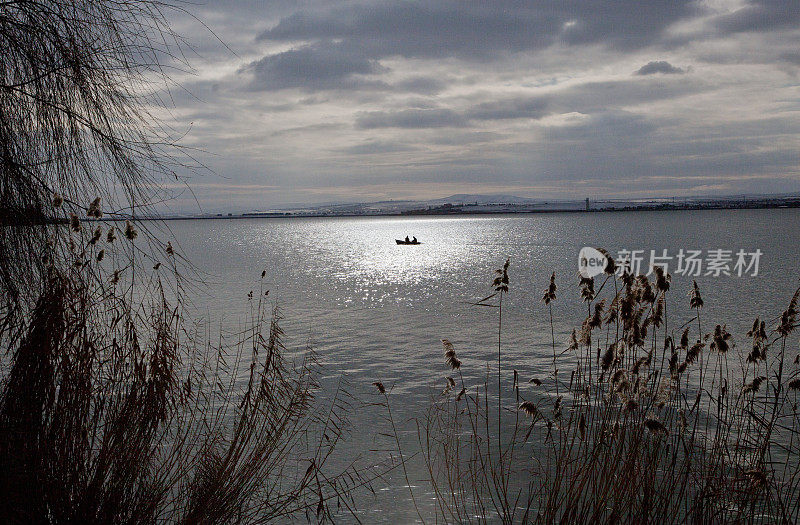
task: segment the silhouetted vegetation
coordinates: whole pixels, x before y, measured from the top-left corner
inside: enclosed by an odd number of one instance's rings
[[[353,491],[371,480],[351,465],[332,465],[334,450],[347,429],[348,394],[340,387],[320,406],[313,351],[291,352],[283,346],[278,314],[267,304],[265,288],[250,296],[252,322],[233,344],[211,342],[209,334],[187,328],[180,251],[143,229],[134,219],[149,209],[176,166],[191,168],[192,161],[151,113],[161,104],[157,87],[170,86],[162,58],[181,60],[181,41],[168,27],[164,12],[181,6],[158,2],[40,0],[0,2],[0,262],[0,517],[11,522],[38,523],[264,522],[297,518],[326,520],[338,509],[353,509]],[[497,310],[497,370],[477,385],[464,381],[461,349],[452,336],[442,341],[448,384],[418,423],[419,448],[436,501],[435,519],[450,522],[699,522],[792,523],[800,520],[799,356],[795,358],[799,289],[782,314],[756,319],[746,337],[747,351],[736,353],[726,325],[704,326],[702,293],[695,282],[689,295],[692,319],[671,320],[667,307],[673,304],[670,277],[657,269],[653,279],[626,273],[618,278],[611,263],[600,282],[582,277],[579,286],[587,317],[563,347],[556,342],[551,303],[558,300],[554,274],[543,297],[549,314],[553,370],[548,377],[521,378],[503,354],[503,298],[514,289],[507,260],[494,276],[488,296],[474,304]],[[391,393],[378,381],[374,382],[389,417],[403,477],[411,485],[404,448],[391,415]],[[422,520],[427,518],[412,492],[412,502]]]
[[[695,282],[687,299],[696,316],[676,322],[667,316],[671,278],[657,267],[653,280],[626,272],[618,277],[612,260],[596,291],[594,279],[580,278],[580,294],[586,304],[587,317],[562,348],[554,347],[552,374],[523,379],[510,363],[502,363],[482,382],[470,385],[462,375],[461,353],[450,339],[443,340],[445,361],[451,370],[446,387],[418,422],[419,445],[437,501],[434,519],[448,522],[567,523],[795,523],[800,517],[800,416],[797,403],[800,392],[800,358],[794,353],[800,288],[780,316],[755,319],[752,329],[743,335],[746,351],[734,350],[733,337],[722,324],[707,330],[702,321],[703,299]],[[493,280],[494,293],[475,304],[498,309],[498,360],[502,354],[502,296],[510,289],[507,263]],[[542,299],[548,306],[556,299],[555,274]],[[491,379],[497,379],[499,389],[508,380],[512,391],[494,390]]]
[[[160,521],[195,523],[265,522],[301,516],[325,520],[332,500],[348,509],[351,489],[365,482],[347,465],[332,473],[327,462],[346,426],[347,395],[340,389],[325,407],[316,403],[315,359],[310,349],[287,357],[276,316],[261,297],[251,297],[253,322],[234,344],[211,344],[207,334],[186,330],[180,255],[169,241],[164,245],[134,220],[159,199],[164,177],[175,179],[172,168],[192,169],[190,160],[151,113],[161,105],[157,92],[170,85],[163,58],[182,64],[180,40],[166,24],[165,11],[180,6],[159,2],[41,0],[0,2],[0,220],[0,514],[4,521],[24,523],[149,523]]]
[[[221,346],[200,343],[182,328],[182,311],[165,303],[151,305],[151,314],[144,325],[126,303],[60,273],[51,273],[47,290],[39,299],[22,331],[4,333],[0,340],[13,358],[4,372],[0,406],[0,513],[7,521],[25,523],[150,523],[161,521],[193,523],[268,522],[298,515],[327,519],[330,499],[349,505],[348,491],[364,482],[354,470],[333,473],[327,464],[345,427],[348,399],[341,389],[321,412],[313,397],[316,388],[314,352],[307,350],[287,360],[277,316],[270,316],[261,300],[253,307],[257,317],[235,345]]]

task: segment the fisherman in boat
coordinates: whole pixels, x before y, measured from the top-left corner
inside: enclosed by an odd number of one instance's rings
[[[405,238],[405,242],[407,243],[411,242],[409,240],[409,238],[407,235]]]
[[[413,237],[412,243],[416,244],[418,242],[416,237]]]

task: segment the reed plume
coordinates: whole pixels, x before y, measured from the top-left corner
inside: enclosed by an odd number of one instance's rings
[[[668,434],[668,431],[664,424],[657,420],[653,419],[647,419],[644,421],[644,425],[653,435],[664,435]]]
[[[548,305],[556,299],[556,295],[557,287],[555,281],[555,271],[551,275],[549,285],[544,294],[542,299],[545,304]]]
[[[536,417],[538,414],[538,409],[535,404],[529,401],[523,401],[519,406],[519,410],[523,412],[528,416],[532,418]]]
[[[102,218],[102,212],[100,207],[101,197],[97,197],[90,203],[87,209],[87,216],[94,218]]]
[[[579,284],[584,305],[580,329],[571,329],[567,352],[553,352],[553,381],[530,378],[528,389],[517,383],[517,366],[509,366],[516,409],[499,404],[497,429],[493,428],[489,377],[475,385],[475,395],[468,395],[470,378],[465,370],[457,405],[449,395],[435,399],[420,427],[418,439],[438,506],[434,518],[443,522],[562,523],[650,522],[667,523],[794,523],[800,519],[800,466],[792,459],[800,453],[800,419],[797,414],[797,397],[800,390],[800,355],[794,357],[790,374],[786,349],[795,325],[800,292],[796,292],[783,314],[770,330],[760,316],[747,334],[759,354],[755,362],[741,355],[741,371],[729,368],[728,359],[739,356],[727,324],[717,323],[709,334],[701,331],[700,310],[704,307],[697,282],[692,282],[688,298],[695,317],[677,322],[667,318],[667,297],[675,287],[667,273],[655,269],[654,281],[625,272],[607,276],[612,285],[598,288],[584,278]],[[550,307],[555,295],[548,288],[542,299]],[[557,368],[569,368],[567,378],[559,378]],[[777,351],[766,357],[766,349],[780,345]],[[499,365],[496,370],[498,382],[505,377]],[[443,340],[446,358],[452,347]],[[704,355],[707,346],[714,354]]]
[[[443,346],[445,359],[447,364],[451,369],[455,370],[460,369],[462,363],[458,358],[455,351],[453,344],[447,339],[442,339],[441,341]]]
[[[690,308],[695,309],[699,309],[703,307],[703,301],[696,281],[693,281],[692,287],[689,293],[690,301]]]
[[[136,229],[131,221],[126,221],[126,227],[124,232],[125,236],[128,240],[132,241],[136,239],[138,235],[138,233]]]

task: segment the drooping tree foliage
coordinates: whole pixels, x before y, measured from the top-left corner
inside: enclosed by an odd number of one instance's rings
[[[326,465],[345,426],[346,397],[340,390],[321,411],[314,396],[317,387],[313,353],[304,349],[287,358],[276,316],[265,300],[266,290],[251,298],[252,324],[234,341],[214,344],[186,327],[176,250],[133,219],[147,211],[177,164],[185,168],[187,159],[154,115],[163,108],[158,93],[171,84],[164,63],[187,67],[180,54],[181,40],[168,27],[166,11],[182,7],[152,1],[85,0],[0,0],[0,331],[0,521],[27,523],[152,523],[158,521],[194,523],[266,522],[303,514],[325,519],[331,501],[344,502],[362,479],[351,468],[332,473]]]
[[[44,1],[12,0],[0,2],[0,47],[2,54],[0,73],[0,222],[5,226],[29,226],[50,219],[68,219],[72,213],[80,219],[87,215],[91,202],[100,197],[105,210],[131,215],[154,198],[160,179],[170,173],[177,149],[151,112],[161,106],[157,89],[170,82],[162,63],[180,63],[180,40],[170,31],[164,12],[177,7],[158,2],[86,0],[76,2],[55,0]],[[44,269],[61,248],[63,230],[44,228],[4,227],[0,231],[0,285],[7,299],[13,299],[44,277]]]

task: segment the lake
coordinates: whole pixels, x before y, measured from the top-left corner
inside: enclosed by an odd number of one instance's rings
[[[481,381],[490,365],[496,366],[497,310],[471,305],[492,292],[493,273],[510,257],[510,290],[504,301],[502,342],[503,364],[511,388],[511,369],[518,370],[522,379],[546,376],[553,366],[549,312],[540,299],[554,271],[559,295],[553,306],[557,346],[563,350],[572,327],[579,327],[587,312],[578,289],[578,253],[583,246],[603,247],[615,256],[622,250],[641,250],[643,271],[647,271],[652,250],[666,261],[673,276],[668,300],[669,322],[679,325],[691,319],[687,294],[695,278],[705,299],[704,321],[708,326],[724,322],[740,346],[732,351],[737,355],[748,350],[745,334],[756,315],[771,321],[784,310],[800,281],[800,209],[756,210],[652,211],[536,214],[532,215],[192,220],[168,221],[178,251],[195,265],[196,276],[204,283],[190,294],[192,312],[211,321],[212,330],[233,331],[247,325],[250,309],[248,292],[259,289],[262,270],[269,299],[280,307],[288,347],[301,348],[310,342],[321,357],[324,389],[344,374],[353,393],[361,402],[351,414],[352,431],[342,450],[345,455],[363,454],[369,462],[370,451],[390,446],[375,434],[386,430],[385,413],[369,403],[380,401],[370,383],[381,380],[391,392],[392,411],[410,448],[416,435],[410,422],[444,386],[448,369],[443,360],[441,338],[451,339],[462,361],[465,381]],[[396,475],[374,485],[378,496],[366,495],[359,501],[360,516],[368,522],[408,521],[416,517],[405,488]],[[678,274],[678,256],[692,250],[699,251],[700,275]],[[394,241],[415,235],[423,244],[402,247]],[[419,483],[420,501],[431,506],[431,497]],[[425,473],[411,469],[412,484]],[[736,254],[741,251],[749,268],[742,266]],[[752,255],[759,251],[757,276]]]

